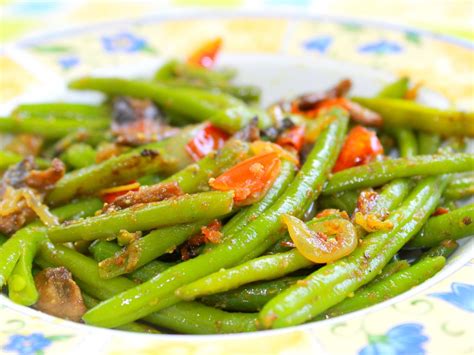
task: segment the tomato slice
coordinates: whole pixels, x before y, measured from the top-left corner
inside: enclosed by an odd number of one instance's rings
[[[215,150],[222,148],[225,142],[230,136],[225,132],[219,128],[212,125],[213,124],[208,124],[201,130],[197,133],[195,137],[188,142],[186,146],[186,150],[195,161],[198,161],[206,155]]]
[[[287,130],[278,138],[276,143],[284,147],[287,146],[293,147],[296,151],[300,151],[304,143],[305,137],[305,126],[297,125]]]
[[[217,56],[222,46],[222,39],[219,37],[214,39],[207,42],[199,48],[192,54],[188,57],[187,63],[197,66],[207,68],[211,68],[214,64]]]
[[[136,181],[133,181],[129,183],[128,184],[109,188],[101,190],[100,193],[101,197],[104,202],[109,204],[114,202],[117,197],[124,195],[130,191],[136,191],[140,188],[140,184]]]
[[[349,132],[332,172],[339,171],[356,166],[366,164],[373,160],[384,152],[382,145],[374,132],[365,128],[362,126],[356,126]]]
[[[314,220],[309,226],[299,219],[293,216],[285,214],[282,218],[288,229],[290,236],[299,252],[306,258],[316,263],[329,263],[339,259],[352,253],[357,246],[358,242],[357,232],[353,224],[349,221],[343,218],[327,218],[319,220]]]
[[[253,203],[262,198],[268,189],[273,183],[280,171],[281,163],[277,152],[270,152],[272,153],[261,154],[245,160],[236,165],[215,179],[209,181],[210,186],[217,190],[224,191],[234,190],[234,201],[239,205],[245,205]]]

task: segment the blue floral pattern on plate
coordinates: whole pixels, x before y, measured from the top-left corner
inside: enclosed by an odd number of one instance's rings
[[[110,53],[122,52],[125,53],[131,53],[144,50],[148,48],[147,42],[142,38],[128,32],[121,32],[113,35],[107,36],[103,36],[101,39],[102,45],[105,50]]]
[[[315,51],[319,51],[317,52],[324,53],[328,49],[332,42],[332,37],[330,36],[321,36],[319,37],[315,37],[305,42],[303,45],[306,50]]]
[[[414,323],[406,323],[393,327],[384,335],[369,335],[369,344],[359,351],[359,355],[403,355],[407,354],[414,355],[421,355],[426,353],[422,346],[430,339],[422,333],[424,327],[420,324]]]
[[[452,292],[433,293],[428,295],[430,296],[438,298],[448,302],[457,307],[469,312],[474,312],[474,286],[468,284],[455,282],[451,284],[451,288]]]
[[[66,70],[71,68],[79,64],[80,61],[78,57],[76,56],[65,56],[59,58],[58,61],[62,68]]]
[[[7,352],[12,352],[20,355],[39,354],[43,353],[43,350],[52,344],[52,340],[49,339],[40,333],[33,333],[29,335],[21,335],[17,334],[11,335],[7,344],[2,347],[3,350]]]
[[[402,52],[403,48],[397,43],[392,41],[384,40],[379,40],[379,41],[368,43],[363,45],[358,48],[358,51],[362,53],[385,54],[393,54],[397,53]]]

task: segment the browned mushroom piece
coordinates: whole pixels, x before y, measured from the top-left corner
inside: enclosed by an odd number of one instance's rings
[[[130,207],[139,204],[157,202],[184,194],[177,182],[170,182],[168,183],[161,183],[149,186],[142,187],[137,191],[130,191],[123,195],[118,197],[110,204],[105,204],[103,211],[108,212],[114,211]]]
[[[71,274],[65,267],[58,267],[54,268],[46,268],[35,276],[35,281],[36,287],[39,293],[39,301],[35,304],[35,308],[48,314],[64,319],[80,322],[83,314],[88,310],[84,303],[80,289],[73,279]]]
[[[47,190],[53,187],[57,181],[63,177],[65,172],[65,167],[64,163],[60,160],[55,158],[52,162],[50,167],[44,170],[31,170],[25,179],[25,182],[28,186],[42,191]]]
[[[297,106],[300,111],[309,111],[315,109],[318,104],[325,100],[343,97],[348,93],[352,86],[352,82],[348,79],[343,79],[337,84],[333,87],[323,92],[312,93],[306,94],[299,96],[296,100]]]

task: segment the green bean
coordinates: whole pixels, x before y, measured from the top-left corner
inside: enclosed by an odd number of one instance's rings
[[[282,226],[281,216],[284,212],[300,217],[318,195],[342,145],[348,121],[346,114],[342,110],[334,109],[327,113],[336,118],[320,136],[303,166],[291,184],[273,205],[256,219],[250,223],[230,240],[224,242],[210,252],[174,266],[151,280],[106,301],[86,313],[83,318],[86,323],[91,324],[112,327],[135,320],[153,312],[167,307],[176,303],[180,300],[174,293],[177,288],[225,267],[230,267],[236,265],[246,256],[251,253],[263,253],[274,241],[271,237],[278,233]]]
[[[4,244],[8,239],[7,237],[2,234],[0,234],[0,246]]]
[[[405,260],[396,260],[387,264],[375,278],[366,285],[361,288],[361,289],[367,287],[368,287],[373,284],[381,281],[402,270],[406,269],[410,267],[410,264]]]
[[[416,137],[412,130],[404,128],[396,128],[391,130],[391,132],[397,140],[400,152],[400,157],[410,158],[416,156],[418,153],[418,142]]]
[[[34,134],[39,135],[48,139],[57,139],[63,137],[69,133],[80,129],[87,130],[100,130],[108,128],[110,122],[103,120],[74,120],[55,118],[28,117],[19,119],[15,117],[0,117],[0,132],[13,133],[17,134],[22,133]]]
[[[182,223],[188,223],[223,216],[231,212],[233,205],[233,192],[224,192],[215,191],[189,195],[184,195],[172,199],[130,207],[113,213],[107,213],[66,225],[55,226],[48,229],[48,236],[53,243],[61,243],[82,240],[92,240],[113,237],[121,230],[132,232],[146,230]],[[181,213],[176,213],[177,209]]]
[[[177,182],[182,190],[187,193],[191,193],[210,190],[208,182],[210,178],[218,176],[226,170],[250,156],[249,145],[245,142],[231,138],[224,146],[224,147],[216,152],[212,152],[198,162],[187,167],[164,180],[164,182]]]
[[[20,255],[17,263],[8,279],[8,286],[9,298],[16,303],[28,306],[35,304],[37,301],[39,296],[32,274],[33,260],[41,243],[45,243],[46,239],[43,231],[37,231],[31,228],[24,228],[21,238]]]
[[[281,279],[258,283],[249,284],[227,292],[205,296],[198,300],[207,305],[223,309],[228,311],[251,312],[258,312],[267,302],[287,288],[297,282],[302,277],[287,277]]]
[[[12,165],[18,163],[24,159],[24,157],[19,154],[8,151],[1,151],[0,149],[0,171],[5,170],[11,166]],[[36,157],[34,160],[36,164],[37,164],[39,168],[46,168],[50,166],[50,162],[47,160],[40,158]]]
[[[403,99],[408,91],[409,87],[409,80],[407,77],[403,77],[391,83],[384,86],[375,97],[382,98],[388,98]]]
[[[286,275],[294,271],[304,268],[312,266],[314,263],[302,256],[295,248],[285,253],[263,256],[249,261],[229,269],[222,269],[216,272],[182,287],[176,290],[176,294],[181,298],[185,300],[192,300],[198,297],[227,291],[255,281],[275,279]]]
[[[426,258],[408,268],[398,272],[381,281],[356,292],[353,297],[349,297],[337,305],[327,310],[324,315],[317,316],[317,319],[331,318],[366,308],[394,297],[420,284],[433,276],[443,268],[446,262],[445,257],[435,257],[433,258]]]
[[[418,145],[419,153],[423,155],[430,154],[435,154],[438,150],[439,147],[441,143],[441,139],[440,135],[436,134],[427,133],[423,132],[419,132],[418,135]]]
[[[106,278],[110,278],[131,272],[164,254],[171,251],[191,237],[199,233],[202,227],[208,224],[210,220],[172,226],[159,229],[151,232],[146,236],[135,241],[128,245],[127,248],[104,260],[99,263],[99,272],[101,277]]]
[[[370,98],[354,97],[353,100],[366,107],[379,113],[383,118],[384,126],[391,127],[396,127],[411,128],[419,130],[443,135],[474,136],[474,113],[450,110],[446,110],[438,109],[421,105],[415,102],[401,99],[383,98]]]
[[[369,234],[352,254],[323,267],[307,277],[304,285],[292,286],[270,301],[261,311],[259,317],[262,325],[267,328],[279,328],[292,325],[300,324],[314,317],[340,302],[352,292],[372,280],[411,237],[416,234],[434,210],[447,183],[448,178],[444,176],[426,178],[419,183],[399,208],[390,215],[388,219],[394,223],[394,228],[389,231],[381,231]]]
[[[324,209],[336,208],[340,210],[345,211],[349,214],[353,213],[357,206],[357,200],[360,194],[360,190],[347,190],[349,191],[344,191],[326,195],[319,198],[317,202],[319,208]]]
[[[22,229],[17,232],[11,237],[1,246],[0,251],[0,287],[4,285],[7,281],[10,276],[20,257],[21,253],[21,248],[22,240],[27,232]]]
[[[60,102],[58,103],[46,103],[24,104],[20,105],[12,112],[12,116],[20,118],[32,117],[41,118],[56,118],[56,117],[64,119],[102,119],[110,117],[110,113],[107,107],[94,105],[75,103],[68,103]]]
[[[430,218],[420,232],[412,239],[408,245],[410,247],[431,247],[435,246],[444,240],[457,240],[465,237],[474,235],[474,204],[470,204],[447,213],[434,217]]]
[[[459,245],[456,241],[450,240],[443,240],[440,244],[431,248],[420,256],[420,260],[424,259],[425,258],[431,258],[439,256],[442,256],[446,258],[446,259],[452,254],[456,251],[459,246]]]
[[[141,333],[157,334],[161,333],[154,328],[150,326],[135,322],[125,324],[119,327],[115,328],[115,329],[127,331]],[[96,305],[100,303],[97,299],[82,291],[82,295],[84,303],[88,309],[95,307]]]
[[[456,200],[468,197],[474,195],[474,173],[470,172],[466,174],[460,174],[454,177],[451,183],[449,184],[444,193],[444,197],[450,200]]]
[[[221,231],[222,235],[220,243],[230,239],[237,233],[243,229],[250,222],[255,219],[275,202],[294,178],[295,172],[295,167],[293,163],[285,160],[282,163],[280,173],[273,185],[262,199],[258,202],[241,210],[228,222],[224,225]],[[218,244],[213,244],[207,243],[203,250],[206,253],[218,246]]]
[[[114,184],[119,184],[126,183],[141,176],[152,173],[169,172],[176,172],[191,163],[191,160],[184,148],[187,143],[203,126],[199,125],[185,129],[180,133],[175,136],[156,143],[145,145],[124,154],[109,159],[101,163],[80,169],[67,174],[58,182],[53,190],[48,194],[46,199],[49,204],[58,204],[66,201],[77,195],[83,195],[92,194],[103,188],[109,187]]]
[[[211,70],[204,68],[202,68],[184,63],[177,60],[170,60],[160,67],[154,75],[154,80],[164,80],[176,77],[184,77],[190,80],[198,80],[208,84],[223,83],[227,83],[235,77],[236,73],[234,69],[216,70]]]
[[[109,95],[124,95],[141,98],[148,98],[167,109],[187,116],[197,121],[202,121],[207,120],[217,126],[230,132],[235,132],[249,123],[255,115],[243,102],[229,95],[221,93],[213,93],[208,91],[191,88],[175,88],[162,84],[143,81],[112,78],[90,78],[86,77],[71,82],[69,86],[73,89],[86,90],[97,90],[105,93]]]
[[[256,329],[255,322],[256,318],[254,314],[227,313],[193,302],[180,303],[159,312],[148,315],[144,320],[149,323],[176,331],[186,333],[215,334],[213,333],[251,331]],[[107,299],[136,286],[134,282],[123,277],[118,277],[107,280],[100,278],[96,262],[81,254],[62,246],[54,246],[50,244],[43,244],[37,261],[40,265],[48,267],[52,264],[58,266],[64,266],[72,273],[82,290],[101,300]]]
[[[470,171],[474,165],[474,155],[466,153],[456,153],[447,155],[434,155],[418,156],[411,158],[404,158],[392,159],[380,162],[373,162],[368,164],[347,169],[334,174],[329,180],[324,189],[323,194],[328,194],[358,188],[379,186],[392,180],[398,178],[417,176],[429,176],[450,173]]]
[[[76,143],[67,148],[65,152],[61,156],[62,161],[70,166],[74,169],[78,169],[86,167],[95,164],[96,158],[96,152],[94,148],[87,144],[83,143]]]

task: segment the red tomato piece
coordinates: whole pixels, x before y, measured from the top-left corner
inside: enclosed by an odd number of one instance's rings
[[[305,126],[295,126],[284,132],[278,139],[276,143],[281,146],[291,146],[299,152],[304,143],[305,135]]]
[[[342,98],[335,98],[325,99],[317,102],[313,108],[305,111],[301,111],[298,107],[297,103],[293,103],[292,108],[292,112],[298,114],[302,114],[308,117],[317,117],[322,113],[332,108],[337,107],[347,110],[348,103],[347,99],[340,97]]]
[[[234,200],[237,204],[242,205],[253,203],[261,198],[272,184],[280,172],[281,162],[278,153],[272,152],[252,157],[245,160],[236,165],[215,179],[211,179],[209,183],[215,190],[225,191],[234,190]]]
[[[188,64],[196,65],[197,66],[206,68],[210,68],[214,65],[217,55],[221,49],[222,43],[222,39],[219,37],[207,42],[201,47],[194,52],[187,60]]]
[[[349,168],[360,165],[364,165],[373,160],[379,155],[384,153],[382,145],[374,132],[365,128],[362,126],[355,126],[349,133],[347,137],[334,167],[333,172],[337,172]]]
[[[222,148],[225,142],[230,136],[225,132],[219,128],[212,125],[213,124],[207,124],[202,130],[198,132],[196,136],[188,142],[186,146],[186,150],[195,161],[198,161],[206,155],[215,150]]]

